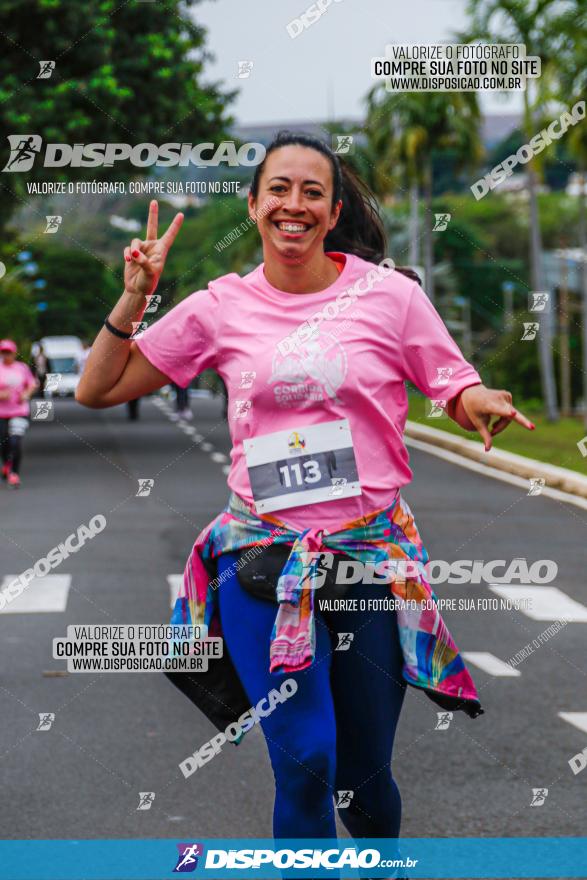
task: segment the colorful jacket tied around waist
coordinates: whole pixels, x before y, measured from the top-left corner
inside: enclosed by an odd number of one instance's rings
[[[396,599],[396,618],[404,661],[402,673],[407,684],[423,689],[432,700],[446,710],[464,710],[472,719],[483,713],[473,681],[436,605],[437,598],[428,582],[425,567],[428,559],[409,507],[398,491],[388,507],[347,523],[341,530],[334,533],[315,528],[295,532],[271,514],[260,516],[235,493],[231,493],[227,506],[197,537],[185,568],[183,580],[171,619],[172,623],[207,625],[209,636],[222,636],[217,589],[221,586],[220,577],[212,580],[202,560],[211,560],[226,552],[284,543],[293,545],[277,584],[278,607],[270,645],[269,668],[271,673],[290,673],[302,670],[314,663],[315,651],[314,587],[320,552],[344,553],[360,562],[378,564],[390,559],[386,568],[397,572],[389,584],[382,584],[378,589],[389,590]]]

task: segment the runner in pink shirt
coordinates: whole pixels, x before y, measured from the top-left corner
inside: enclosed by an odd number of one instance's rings
[[[325,289],[301,296],[279,290],[268,281],[262,264],[242,278],[233,272],[210,283],[207,290],[194,292],[137,338],[136,345],[147,360],[183,387],[206,367],[217,369],[231,393],[228,414],[233,445],[228,486],[247,502],[254,500],[244,447],[251,438],[279,431],[304,430],[312,426],[347,420],[362,493],[306,504],[300,502],[296,487],[296,473],[278,475],[283,478],[280,507],[258,504],[259,511],[284,510],[282,519],[296,527],[320,525],[331,530],[389,503],[398,487],[408,484],[412,476],[402,434],[409,406],[404,382],[408,378],[428,396],[438,400],[452,399],[465,388],[482,382],[477,372],[463,357],[419,284],[387,266],[378,267],[354,254],[329,254],[340,258],[343,269]]]
[[[38,383],[27,365],[16,360],[17,346],[13,340],[3,338],[0,342],[0,442],[2,462],[1,476],[11,488],[18,488],[21,482],[19,474],[22,457],[22,438],[28,426],[29,400]]]
[[[296,692],[261,719],[275,778],[274,837],[336,837],[334,795],[341,820],[354,838],[399,837],[401,800],[390,766],[395,731],[407,682],[435,680],[432,696],[438,698],[444,679],[456,676],[465,683],[470,699],[440,696],[440,705],[481,715],[472,681],[440,617],[427,629],[403,617],[400,625],[395,611],[322,610],[315,615],[304,594],[309,578],[294,567],[307,542],[320,549],[324,536],[348,548],[375,547],[373,532],[379,528],[389,555],[421,561],[426,558],[411,511],[399,493],[412,477],[403,436],[408,407],[405,381],[411,382],[466,430],[477,430],[489,450],[493,436],[515,421],[529,430],[534,426],[513,407],[510,392],[486,388],[474,367],[465,360],[413,273],[386,259],[386,236],[367,189],[323,142],[311,136],[280,132],[255,171],[249,194],[249,212],[263,243],[263,262],[243,277],[229,272],[186,298],[131,342],[132,323],[141,320],[148,296],[156,289],[168,252],[184,220],[180,213],[159,239],[156,202],[151,203],[145,240],[134,239],[125,250],[125,290],[96,339],[75,396],[85,405],[98,408],[115,405],[174,382],[183,387],[207,367],[217,371],[228,387],[228,419],[232,443],[229,505],[199,537],[194,548],[217,547],[218,590],[206,592],[206,608],[217,604],[228,657],[225,686],[204,684],[202,696],[189,696],[219,726],[223,708],[232,704],[226,681],[233,665],[250,705],[263,706],[277,676],[268,671],[269,647],[295,658],[298,637],[309,647],[303,663],[287,668]],[[287,548],[274,542],[259,557],[254,578],[237,571],[243,555],[226,547],[259,545],[250,536],[275,523],[294,538]],[[390,594],[366,580],[345,590],[345,604]],[[202,556],[191,554],[184,581],[202,574]],[[203,749],[183,764],[208,761]],[[340,584],[333,580],[328,589],[341,596]],[[201,605],[187,594],[197,614]]]

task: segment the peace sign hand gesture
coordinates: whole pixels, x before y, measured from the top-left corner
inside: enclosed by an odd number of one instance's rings
[[[150,295],[155,291],[164,267],[168,252],[183,222],[184,217],[183,213],[178,213],[162,237],[158,239],[158,204],[157,200],[151,200],[149,210],[146,240],[133,239],[130,246],[124,249],[125,266],[124,275],[125,290],[129,293],[146,297]]]

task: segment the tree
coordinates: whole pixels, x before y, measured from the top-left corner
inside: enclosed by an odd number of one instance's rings
[[[17,342],[22,356],[26,358],[28,341],[33,338],[37,331],[37,322],[38,312],[29,286],[26,282],[25,271],[22,264],[17,263],[16,267],[10,268],[14,252],[18,250],[16,236],[10,231],[0,241],[0,338],[11,338]]]
[[[567,38],[564,43],[564,50],[559,53],[556,75],[556,87],[559,100],[567,106],[572,106],[583,97],[587,83],[587,12],[583,0],[576,0],[576,3],[559,18],[558,25]],[[587,184],[587,132],[584,123],[573,127],[567,134],[567,145],[570,153],[577,161],[580,177],[579,210],[579,243],[583,253],[581,279],[582,295],[582,321],[583,415],[585,428],[587,425],[587,201],[585,191]]]
[[[33,256],[39,267],[46,285],[42,292],[42,299],[49,304],[49,308],[39,312],[38,323],[39,335],[75,335],[92,339],[120,295],[122,285],[118,271],[113,271],[98,258],[91,255],[84,249],[74,249],[59,243],[47,242],[52,236],[41,238],[41,244],[32,247]]]
[[[28,288],[20,279],[7,276],[2,281],[2,295],[0,299],[0,333],[3,338],[11,338],[17,342],[22,355],[26,354],[28,342],[36,335],[38,323],[36,307]]]
[[[561,50],[561,35],[557,28],[555,16],[563,13],[569,5],[565,0],[469,0],[467,11],[472,18],[468,33],[459,35],[465,42],[482,41],[525,45],[527,56],[540,56],[542,75],[537,87],[533,86],[534,80],[528,80],[523,95],[524,100],[523,131],[527,142],[540,130],[535,118],[537,109],[543,105],[550,67],[556,66],[557,53]],[[540,162],[534,157],[526,164],[529,197],[531,285],[534,291],[544,290],[543,273],[541,259],[542,245],[538,211],[537,186]],[[547,418],[552,421],[559,419],[551,347],[551,333],[546,321],[542,321],[539,336],[540,373]]]
[[[378,163],[373,172],[374,183],[381,185],[382,180],[388,192],[399,186],[401,181],[407,181],[410,188],[412,213],[412,241],[414,241],[414,201],[423,188],[426,209],[424,223],[426,289],[430,299],[434,302],[433,247],[433,220],[432,205],[435,157],[444,151],[451,151],[451,158],[456,167],[462,167],[480,160],[481,146],[479,134],[480,118],[476,92],[426,93],[406,93],[399,96],[377,85],[368,94],[368,110],[365,128],[372,155],[376,156]],[[410,258],[414,258],[414,247],[412,243]]]
[[[217,84],[201,84],[204,63],[211,57],[205,48],[205,32],[188,13],[201,0],[160,0],[156,3],[121,3],[116,0],[84,0],[83,4],[65,0],[0,0],[0,18],[2,22],[2,52],[0,56],[0,139],[4,166],[9,156],[6,139],[9,134],[40,134],[45,142],[86,143],[152,143],[183,142],[196,143],[220,137],[232,121],[224,109],[234,98],[236,91],[222,93]],[[38,160],[28,173],[3,173],[0,178],[0,227],[19,203],[28,198],[25,182],[44,179],[54,181],[112,174],[112,169],[89,168],[44,169]],[[116,179],[143,174],[148,171],[121,161],[116,169]],[[38,78],[41,60],[56,62],[50,78]]]
[[[165,268],[165,288],[174,287],[176,299],[180,299],[194,291],[205,288],[210,280],[231,272],[245,274],[263,259],[259,233],[255,223],[249,219],[246,199],[231,196],[220,200],[211,199],[186,219],[170,253]]]

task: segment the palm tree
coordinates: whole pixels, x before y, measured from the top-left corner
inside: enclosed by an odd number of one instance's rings
[[[558,19],[557,30],[564,40],[557,55],[556,83],[555,87],[558,100],[565,106],[571,106],[583,99],[587,83],[587,11],[583,0],[576,0],[574,7],[569,9]],[[579,195],[579,213],[578,234],[580,247],[582,251],[581,274],[582,303],[583,411],[584,424],[587,429],[587,201],[585,191],[587,184],[587,128],[583,123],[572,127],[566,135],[566,143],[570,153],[575,157],[578,166],[580,186]]]
[[[467,10],[471,18],[471,24],[468,33],[459,35],[464,42],[481,41],[525,45],[527,56],[540,56],[543,76],[556,62],[560,37],[556,27],[556,17],[563,14],[567,5],[565,0],[469,0]],[[538,164],[536,159],[531,159],[526,166],[528,183],[530,236],[530,275],[533,291],[544,290],[544,278],[541,255],[542,245],[537,202]],[[557,397],[551,348],[551,328],[548,321],[543,320],[539,337],[539,359],[542,389],[547,419],[554,422],[558,419]],[[523,130],[528,142],[539,130],[535,118],[537,108],[544,98],[544,87],[545,77],[534,87],[535,80],[528,80],[524,94]]]
[[[433,215],[432,210],[434,154],[450,149],[458,167],[476,163],[482,154],[479,134],[480,115],[475,92],[434,93],[430,92],[397,94],[388,92],[378,84],[369,93],[365,131],[371,154],[375,156],[377,163],[373,173],[374,185],[378,186],[377,194],[399,190],[410,194],[411,216],[411,237],[410,260],[415,258],[417,239],[417,201],[419,192],[423,190],[425,206],[424,229],[424,259],[427,294],[434,301]]]

